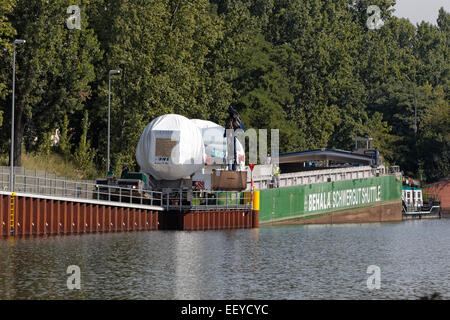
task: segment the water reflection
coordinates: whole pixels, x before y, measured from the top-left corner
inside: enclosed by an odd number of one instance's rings
[[[212,231],[202,232],[151,232],[85,235],[77,236],[0,240],[0,298],[7,299],[324,299],[413,299],[439,291],[445,299],[450,297],[450,278],[448,274],[450,255],[450,219],[443,219],[384,224],[338,225],[279,227],[268,227],[252,230]],[[369,291],[366,284],[368,276],[366,272],[369,265],[378,265],[381,269],[381,290]],[[81,290],[68,290],[66,284],[68,276],[66,272],[68,265],[78,265],[81,270]]]

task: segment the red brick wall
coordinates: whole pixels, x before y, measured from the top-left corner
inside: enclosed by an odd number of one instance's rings
[[[431,194],[437,196],[437,197],[439,201],[440,199],[442,208],[450,208],[450,180],[446,180],[446,181],[439,182],[431,185],[427,188],[425,189],[428,194]]]

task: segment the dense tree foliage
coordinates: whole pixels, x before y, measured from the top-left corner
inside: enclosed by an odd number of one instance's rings
[[[48,135],[59,127],[62,137],[58,151],[67,157],[76,153],[79,165],[87,168],[93,161],[99,169],[106,170],[106,143],[109,70],[119,69],[121,73],[112,77],[111,112],[111,158],[113,171],[118,171],[124,161],[135,167],[134,153],[142,129],[156,116],[172,113],[224,123],[227,106],[233,103],[238,107],[247,128],[280,129],[281,152],[324,147],[352,149],[356,137],[372,137],[376,146],[389,164],[399,164],[405,172],[431,182],[450,174],[450,14],[441,8],[436,25],[425,22],[416,25],[393,15],[394,0],[148,0],[78,0],[81,10],[81,30],[69,30],[66,25],[68,0],[2,0],[0,4],[0,42],[2,46],[0,69],[0,111],[5,119],[10,119],[12,41],[16,38],[27,39],[26,45],[18,48],[16,114],[16,164],[20,165],[21,145],[28,151],[48,150]],[[367,26],[369,4],[379,6],[384,25],[374,31]],[[5,156],[9,147],[10,122],[2,121],[0,147]]]
[[[2,0],[0,3],[0,45],[3,50],[0,51],[0,68],[1,72],[0,73],[0,126],[3,122],[3,111],[6,107],[5,98],[7,97],[8,89],[8,79],[9,73],[4,71],[10,68],[10,57],[13,50],[13,46],[11,42],[12,37],[16,34],[15,30],[8,19],[8,17],[12,12],[15,1],[11,0]]]
[[[17,37],[26,40],[26,44],[17,48],[16,73],[15,126],[15,142],[14,159],[15,165],[21,166],[21,147],[24,142],[27,149],[38,149],[42,143],[47,143],[44,139],[59,126],[67,114],[76,117],[77,112],[82,114],[87,101],[92,94],[90,84],[95,79],[94,61],[98,61],[100,55],[99,46],[94,31],[87,26],[87,20],[82,20],[82,30],[68,30],[66,24],[66,11],[71,1],[18,0],[10,17],[10,21],[17,32]],[[6,126],[2,126],[1,137],[3,144],[3,150],[9,146],[8,140],[10,136]],[[11,119],[10,108],[4,110],[5,118]],[[81,1],[85,6],[89,5],[89,0]],[[10,74],[10,68],[1,71]]]

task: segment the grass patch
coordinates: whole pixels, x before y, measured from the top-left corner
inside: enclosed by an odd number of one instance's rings
[[[93,180],[104,175],[94,168],[91,168],[85,171],[78,169],[72,159],[65,160],[63,156],[56,153],[52,153],[49,155],[45,155],[22,152],[22,166],[28,170],[48,171],[48,173],[55,174],[60,177],[65,177],[70,180]],[[9,166],[8,156],[3,155],[0,160],[0,165]]]

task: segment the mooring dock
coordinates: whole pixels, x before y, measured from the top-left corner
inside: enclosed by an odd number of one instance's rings
[[[1,175],[2,191],[0,191],[0,236],[20,236],[63,235],[106,232],[146,231],[155,230],[214,230],[258,227],[259,211],[252,209],[251,194],[246,192],[190,192],[166,193],[154,191],[141,192],[135,189],[111,186],[107,188],[89,182],[75,181],[33,174],[22,168],[22,174],[15,170],[13,188],[10,188],[9,173],[2,169]]]

